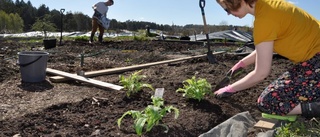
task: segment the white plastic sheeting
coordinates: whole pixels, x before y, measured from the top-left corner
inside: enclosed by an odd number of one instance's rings
[[[7,37],[44,37],[44,33],[41,31],[33,31],[31,32],[22,33],[14,34],[0,34],[0,38]],[[62,36],[72,37],[81,36],[86,36],[90,37],[91,33],[91,31],[87,32],[62,32]],[[116,34],[117,33],[104,33],[104,36],[107,37],[127,36],[132,36],[134,35],[133,32],[128,31],[124,31],[124,32]],[[61,32],[47,32],[47,36],[50,37],[59,37],[61,36]],[[96,33],[97,36],[100,33]]]
[[[211,39],[225,39],[233,41],[246,42],[253,41],[253,39],[252,34],[247,32],[234,30],[225,30],[227,31],[222,31],[210,33],[208,35],[210,40]],[[194,35],[188,36],[191,38],[190,41],[202,41],[206,40],[206,35],[204,34],[196,34],[198,35]]]

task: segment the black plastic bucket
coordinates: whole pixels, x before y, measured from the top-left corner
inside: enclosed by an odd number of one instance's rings
[[[48,49],[56,47],[56,41],[58,40],[54,39],[45,39],[43,40],[44,48],[47,49]]]

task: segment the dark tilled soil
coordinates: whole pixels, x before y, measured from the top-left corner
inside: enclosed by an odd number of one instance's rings
[[[151,97],[155,93],[149,89],[145,89],[130,98],[126,97],[125,91],[118,91],[104,88],[100,88],[90,84],[72,80],[59,83],[53,83],[49,79],[52,75],[48,74],[45,81],[38,83],[22,83],[19,68],[16,64],[18,57],[17,52],[29,50],[40,50],[43,43],[26,43],[16,40],[3,40],[0,45],[0,79],[1,83],[0,90],[0,137],[17,135],[26,136],[107,136],[137,136],[133,127],[133,120],[130,116],[123,118],[120,130],[117,126],[117,119],[130,110],[141,110],[151,103]],[[164,127],[156,126],[149,132],[142,134],[147,137],[164,136],[175,136],[179,137],[196,136],[206,132],[233,116],[241,112],[249,111],[253,118],[257,120],[262,116],[255,105],[256,99],[268,84],[292,65],[289,61],[283,58],[275,57],[271,75],[262,82],[256,86],[238,93],[229,98],[220,100],[208,95],[201,101],[187,99],[180,93],[176,93],[177,89],[183,87],[183,81],[192,77],[205,78],[214,87],[234,64],[243,57],[227,54],[220,54],[215,56],[219,64],[210,64],[206,57],[143,68],[141,73],[147,77],[141,81],[150,84],[155,88],[165,88],[164,98],[166,107],[171,105],[179,109],[180,113],[178,119],[174,120],[174,114],[170,113],[160,122],[169,126],[169,133],[164,133]],[[71,73],[75,73],[80,67],[80,54],[85,54],[83,70],[91,71],[122,67],[196,55],[206,54],[206,47],[198,43],[155,41],[127,41],[96,43],[91,45],[84,42],[64,41],[62,46],[46,50],[50,53],[47,67]],[[98,76],[93,79],[119,85],[119,75],[130,76],[135,71],[129,71],[121,73]],[[216,45],[211,48],[216,51],[224,48],[235,49],[231,46],[220,46]],[[259,131],[251,130],[247,136],[253,136]],[[254,66],[249,66],[245,71],[250,72]]]

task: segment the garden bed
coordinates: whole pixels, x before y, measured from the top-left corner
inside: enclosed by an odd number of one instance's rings
[[[19,71],[19,66],[15,65],[18,51],[34,49],[41,49],[42,43],[23,43],[15,41],[3,41],[0,46],[2,55],[0,73],[1,78],[0,95],[0,136],[12,136],[18,134],[25,136],[88,136],[92,135],[103,136],[137,136],[133,128],[133,119],[129,116],[124,118],[120,130],[117,126],[117,119],[121,117],[124,112],[131,110],[141,110],[151,103],[151,97],[155,93],[148,89],[144,89],[138,94],[128,98],[125,92],[96,87],[86,83],[75,81],[70,81],[59,83],[54,83],[49,80],[50,74],[46,76],[46,81],[38,83],[22,83]],[[210,64],[205,57],[167,64],[157,65],[142,69],[141,74],[147,75],[143,82],[151,84],[155,88],[165,88],[163,97],[165,106],[171,105],[179,109],[180,114],[177,120],[173,118],[174,114],[170,113],[161,121],[169,127],[169,133],[164,133],[164,127],[156,126],[149,132],[143,135],[147,137],[162,136],[197,136],[208,131],[236,114],[247,111],[257,120],[262,116],[256,106],[256,100],[264,88],[286,70],[292,64],[287,60],[280,57],[275,57],[273,64],[271,75],[258,85],[238,93],[229,98],[219,99],[209,95],[202,101],[185,99],[181,93],[176,93],[177,89],[183,87],[183,81],[192,77],[204,78],[214,87],[223,78],[225,73],[244,56],[225,54],[220,54],[215,56],[219,64]],[[200,43],[187,43],[159,41],[124,41],[89,44],[85,42],[64,41],[63,45],[46,51],[50,53],[47,67],[71,73],[75,73],[79,69],[81,53],[89,56],[84,59],[83,71],[91,71],[136,65],[188,56],[206,54],[206,48]],[[98,76],[93,79],[119,85],[119,75],[130,76],[135,71],[130,71],[122,73]],[[234,47],[214,45],[211,50],[220,50],[226,48],[236,49]],[[247,136],[254,136],[258,131],[252,130]],[[251,71],[254,66],[250,66],[246,71]]]

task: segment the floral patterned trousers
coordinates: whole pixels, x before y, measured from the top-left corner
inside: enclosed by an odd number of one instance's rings
[[[283,74],[276,80],[271,83],[262,93],[258,99],[257,104],[258,102],[258,108],[264,113],[280,115],[285,115],[302,102],[320,102],[320,52],[314,56],[314,57],[307,61],[295,65],[290,69]]]

